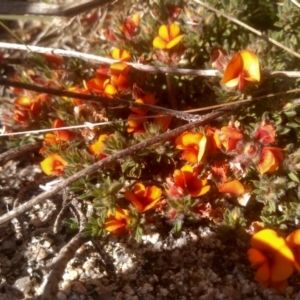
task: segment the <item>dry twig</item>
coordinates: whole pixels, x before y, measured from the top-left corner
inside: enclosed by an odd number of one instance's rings
[[[24,154],[29,152],[33,152],[38,150],[42,147],[42,143],[38,142],[39,143],[27,144],[23,145],[9,150],[1,154],[0,155],[0,166],[4,165],[6,163],[10,160],[14,159]]]
[[[121,104],[126,106],[124,107],[135,107],[144,109],[167,115],[170,115],[183,120],[192,121],[200,118],[197,116],[193,115],[183,112],[165,108],[158,106],[143,104],[132,101],[125,100],[117,97],[109,98],[101,96],[97,96],[88,94],[83,94],[62,90],[47,88],[39,86],[0,78],[0,84],[7,86],[16,87],[27,90],[31,90],[37,92],[55,95],[58,96],[64,96],[72,98],[77,98],[91,101],[100,102],[106,107],[110,107],[113,105],[119,105]]]
[[[19,15],[29,14],[34,15],[58,16],[61,17],[73,17],[79,14],[95,8],[103,6],[107,4],[111,4],[116,1],[108,0],[78,0],[72,3],[68,3],[63,5],[50,4],[42,3],[31,3],[16,1],[9,1],[1,0],[0,10],[0,14]]]

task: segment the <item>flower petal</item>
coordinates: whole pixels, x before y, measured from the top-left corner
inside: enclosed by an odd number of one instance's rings
[[[267,256],[265,255],[260,251],[254,248],[250,248],[247,253],[248,254],[248,258],[251,263],[252,268],[253,267],[256,267],[261,264],[268,260]]]
[[[170,42],[167,43],[166,48],[166,49],[170,49],[177,45],[182,39],[184,36],[185,35],[180,35],[178,36],[170,41]]]
[[[239,180],[234,180],[230,181],[220,184],[218,188],[220,193],[228,193],[236,195],[240,195],[244,193],[245,191],[245,189],[242,183],[239,182]]]
[[[140,200],[133,192],[126,190],[124,196],[124,197],[135,205],[138,210],[138,211],[143,212],[144,208],[143,202],[142,204]]]
[[[242,57],[240,53],[236,53],[229,62],[226,68],[221,82],[226,86],[231,87],[233,87],[237,85],[239,79],[238,78],[241,73],[242,73],[243,69],[243,61]],[[229,82],[233,80],[236,80],[233,82]],[[232,84],[237,83],[234,85]]]
[[[159,29],[158,34],[163,40],[167,42],[170,41],[169,29],[168,26],[164,25],[161,25]]]
[[[243,67],[244,71],[248,74],[248,76],[244,76],[245,80],[252,82],[259,82],[260,80],[260,70],[258,57],[252,52],[248,50],[242,50],[240,53],[241,56],[243,61]]]
[[[153,41],[153,45],[155,48],[160,49],[162,50],[167,48],[167,44],[168,44],[165,40],[158,36],[159,37],[155,37],[155,39]]]
[[[180,28],[178,24],[172,23],[169,27],[169,41],[174,39],[179,36],[180,30]]]

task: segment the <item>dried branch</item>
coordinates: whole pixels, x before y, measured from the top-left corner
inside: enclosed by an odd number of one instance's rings
[[[6,1],[2,0],[0,7],[0,14],[19,15],[29,14],[34,15],[58,16],[61,17],[73,17],[79,14],[95,8],[116,2],[111,0],[78,0],[73,3],[69,3],[62,5],[51,4],[41,3],[31,3],[16,1]]]
[[[6,49],[17,50],[40,53],[50,53],[67,57],[78,58],[90,62],[95,62],[107,64],[112,64],[120,61],[105,57],[69,50],[58,49],[47,47],[43,47],[27,45],[23,45],[11,43],[6,43],[0,42],[0,48]],[[216,76],[219,72],[216,70],[204,70],[184,69],[180,69],[172,67],[163,67],[144,65],[136,63],[125,62],[129,65],[138,70],[146,72],[155,73],[166,73],[182,75],[205,76]]]
[[[216,9],[207,4],[203,3],[203,2],[198,0],[194,0],[195,3],[199,4],[208,9],[226,18],[231,21],[248,30],[260,37],[271,43],[276,46],[299,58],[300,58],[300,54],[299,54],[273,39],[268,37],[265,33],[263,33],[244,23],[239,20],[224,13],[219,10]]]
[[[47,47],[43,47],[28,45],[24,45],[9,43],[0,42],[0,48],[6,49],[17,50],[40,53],[50,53],[67,57],[78,58],[90,62],[96,62],[110,65],[119,61],[112,59],[96,55],[69,50],[58,49]],[[220,72],[217,70],[201,70],[180,68],[170,67],[163,67],[147,65],[143,65],[138,63],[125,62],[129,65],[135,69],[140,71],[154,73],[167,73],[175,75],[185,75],[196,76],[211,77],[220,76]],[[271,71],[267,74],[270,76],[279,77],[285,77],[296,78],[300,77],[300,71]]]
[[[0,155],[0,166],[4,165],[4,164],[10,160],[14,159],[28,152],[31,152],[39,150],[42,146],[42,143],[38,142],[39,143],[28,144],[17,147],[9,150],[1,154]]]
[[[203,125],[203,124],[211,121],[218,117],[222,116],[227,113],[231,112],[240,105],[232,105],[232,106],[220,109],[199,117],[199,120],[192,122],[147,140],[120,151],[99,161],[84,169],[76,173],[68,178],[57,184],[57,186],[50,190],[43,193],[23,204],[19,206],[13,210],[0,217],[0,226],[6,222],[19,215],[31,209],[35,205],[54,195],[61,190],[81,178],[89,175],[97,171],[101,168],[117,160],[126,156],[132,155],[141,149],[147,148],[152,145],[162,143],[170,139],[179,135],[188,130],[190,130],[197,126]]]
[[[27,90],[35,91],[36,92],[50,94],[58,96],[63,96],[73,98],[77,98],[91,101],[100,102],[106,107],[110,107],[113,105],[119,105],[121,104],[128,108],[133,107],[141,108],[166,115],[170,115],[183,120],[192,121],[200,118],[197,116],[193,115],[183,112],[165,108],[158,106],[149,105],[126,100],[117,97],[109,98],[103,96],[99,96],[84,94],[61,90],[43,87],[39,86],[0,78],[0,85],[15,87]]]
[[[84,235],[83,231],[81,231],[72,238],[68,244],[63,247],[54,261],[52,265],[53,266],[50,274],[47,280],[41,299],[44,300],[50,300],[57,299],[56,295],[58,291],[58,284],[62,277],[66,267],[68,263],[74,256],[76,252],[84,243],[88,241],[88,238]]]

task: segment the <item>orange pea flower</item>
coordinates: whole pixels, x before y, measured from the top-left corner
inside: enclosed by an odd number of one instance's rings
[[[147,120],[146,118],[141,118],[144,115],[134,114],[130,114],[128,117],[127,126],[128,124],[127,132],[132,133],[145,133],[144,124]],[[141,119],[139,119],[140,117]]]
[[[229,169],[229,166],[225,163],[221,161],[216,161],[210,168],[214,176],[215,175],[220,181],[220,182],[224,183],[224,182],[228,181],[227,177]]]
[[[261,152],[260,159],[257,166],[260,173],[260,174],[271,173],[277,171],[280,165],[280,164],[283,160],[283,149],[275,147],[264,147]]]
[[[98,139],[97,142],[94,143],[89,146],[89,150],[93,155],[97,156],[99,160],[105,158],[107,155],[103,153],[105,146],[104,141],[110,136],[107,134],[101,134]]]
[[[209,152],[212,153],[216,152],[217,151],[222,148],[222,143],[221,145],[220,137],[218,133],[219,130],[215,128],[209,126],[205,126],[205,130],[207,138],[208,138],[208,142]]]
[[[28,96],[20,96],[14,100],[14,106],[19,109],[22,110],[28,111],[30,114],[35,115],[39,114],[41,111],[41,104],[39,100],[34,97]]]
[[[235,180],[225,182],[220,184],[218,187],[220,193],[226,193],[236,195],[240,195],[244,194],[246,190],[244,186],[240,181],[235,179]]]
[[[107,218],[104,227],[105,230],[112,233],[113,235],[118,236],[122,234],[126,233],[130,230],[126,227],[131,223],[129,222],[127,215],[128,217],[129,211],[121,208],[116,208],[114,212],[114,214],[109,210],[107,214]]]
[[[225,70],[222,80],[222,84],[229,88],[237,87],[241,91],[244,89],[247,82],[258,83],[260,80],[260,70],[258,57],[254,53],[249,50],[242,50],[234,55],[228,64]]]
[[[135,101],[137,103],[150,105],[154,105],[156,102],[156,100],[155,93],[150,94],[146,93],[144,93],[140,95]],[[137,114],[141,115],[145,115],[147,112],[147,110],[142,108],[133,107],[129,109]]]
[[[41,168],[45,174],[50,175],[54,175],[59,176],[63,174],[64,169],[68,164],[60,155],[56,154],[52,154],[48,156],[40,163]]]
[[[202,159],[205,151],[207,140],[206,136],[199,132],[186,132],[177,137],[175,141],[176,147],[177,149],[184,150],[182,154],[182,159],[187,161],[191,163],[199,163]]]
[[[158,49],[167,50],[171,49],[175,46],[181,41],[184,36],[183,34],[180,34],[180,28],[177,24],[173,23],[173,24],[166,26],[168,25],[161,25],[158,32],[158,36],[153,40],[153,46]]]
[[[230,124],[229,126],[225,126],[221,128],[221,129],[218,133],[220,141],[226,152],[229,152],[235,150],[238,142],[243,139],[243,134],[240,129],[235,126],[235,124]]]
[[[288,245],[292,251],[294,255],[295,259],[294,265],[298,272],[300,272],[300,229],[298,229],[294,231],[286,238],[286,241]]]
[[[201,196],[205,194],[210,190],[210,186],[207,183],[207,178],[201,179],[198,178],[198,167],[193,167],[189,165],[184,165],[180,170],[178,169],[174,171],[173,178],[167,178],[168,187],[167,194],[172,197],[182,197],[187,195],[191,195],[193,197],[197,197]]]
[[[139,212],[142,213],[155,207],[157,203],[161,200],[162,193],[161,189],[155,186],[151,186],[145,187],[142,183],[138,183],[133,186],[133,191],[126,190],[125,195],[124,195],[126,199],[133,203]]]
[[[127,50],[118,48],[113,48],[113,51],[112,49],[111,55],[113,59],[122,61],[126,62],[130,60],[131,59],[131,55],[130,54]]]
[[[141,14],[137,13],[132,16],[126,19],[124,23],[120,28],[121,32],[129,39],[131,39],[135,36],[138,31],[138,30],[140,23],[140,15]]]
[[[111,75],[110,82],[118,91],[124,91],[129,89],[128,77],[129,67],[126,63],[122,62],[117,62],[119,63],[115,63],[110,66]]]
[[[61,141],[65,141],[67,142],[72,140],[76,137],[75,136],[70,130],[66,129],[64,130],[60,130],[54,131],[54,134],[53,134],[55,137],[57,142]],[[67,125],[63,120],[59,119],[55,119],[52,124],[52,128],[68,127],[67,126]],[[47,143],[46,141],[46,137],[45,140],[46,144]],[[46,136],[47,138],[47,133]]]
[[[252,236],[251,245],[253,247],[248,250],[248,258],[253,268],[257,269],[255,279],[264,286],[282,290],[285,288],[287,278],[290,277],[294,269],[294,256],[284,239],[277,234],[274,230],[268,229],[264,229]]]
[[[254,133],[255,135],[256,140],[264,144],[270,144],[275,142],[276,129],[272,122],[271,122],[268,120],[263,120],[261,124],[256,128]]]

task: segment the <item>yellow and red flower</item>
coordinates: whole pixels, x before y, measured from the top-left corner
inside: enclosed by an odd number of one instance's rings
[[[131,55],[130,54],[127,50],[123,49],[121,49],[116,47],[114,48],[113,49],[111,53],[112,58],[116,60],[119,60],[125,62],[129,61],[131,59]]]
[[[97,142],[94,143],[89,146],[89,150],[93,155],[97,156],[99,160],[105,158],[107,155],[103,153],[105,146],[104,141],[110,136],[107,134],[101,134],[98,139]]]
[[[50,175],[54,175],[59,176],[63,174],[65,168],[68,164],[60,155],[56,154],[52,154],[48,156],[40,163],[41,168],[45,174]]]
[[[128,124],[127,132],[132,133],[145,133],[144,124],[147,120],[147,118],[140,118],[144,116],[143,115],[137,114],[130,114],[128,117],[127,126]]]
[[[273,123],[268,120],[263,120],[261,124],[256,128],[254,133],[255,135],[256,140],[257,140],[263,144],[270,144],[275,142],[276,130],[275,125],[274,127]]]
[[[257,165],[260,174],[271,173],[277,171],[280,165],[283,160],[283,153],[284,149],[279,148],[275,147],[264,147],[261,152],[260,159]]]
[[[238,142],[243,139],[243,134],[239,128],[233,123],[229,124],[229,126],[225,126],[221,128],[222,129],[216,133],[219,135],[220,144],[221,143],[226,152],[230,152],[234,150],[235,150]]]
[[[104,229],[109,232],[116,236],[127,233],[130,230],[126,227],[131,223],[128,219],[128,217],[129,211],[125,209],[120,208],[116,208],[113,214],[111,210],[108,211],[106,221],[104,225]]]
[[[139,28],[140,22],[140,15],[141,14],[137,13],[132,16],[126,19],[123,25],[121,25],[120,29],[123,34],[129,39],[132,39],[137,33]]]
[[[251,240],[251,246],[253,247],[248,250],[248,258],[253,268],[257,269],[255,279],[264,286],[282,290],[285,288],[287,278],[290,277],[293,272],[295,259],[293,253],[286,242],[284,238],[280,237],[274,230],[268,229],[263,229],[254,235]]]
[[[178,149],[183,150],[182,157],[182,159],[187,161],[191,163],[199,163],[202,159],[203,158],[206,147],[207,139],[205,135],[199,132],[186,132],[177,137],[175,141],[176,147]]]
[[[155,207],[157,204],[161,199],[162,194],[162,190],[159,188],[155,186],[151,186],[145,187],[142,183],[138,183],[133,186],[133,191],[126,190],[124,195],[126,199],[130,201],[137,209],[140,213],[142,213]]]
[[[124,62],[119,62],[111,65],[110,68],[111,73],[110,82],[119,92],[128,90],[129,89],[128,74],[129,70],[129,66]]]
[[[184,36],[183,34],[180,34],[180,26],[174,23],[167,26],[168,25],[161,25],[158,32],[158,36],[153,40],[153,46],[158,49],[164,50],[168,50],[174,47],[181,41]]]
[[[190,195],[193,197],[198,197],[203,195],[207,193],[210,189],[210,185],[207,185],[207,179],[205,178],[201,179],[197,177],[199,173],[197,167],[193,167],[189,165],[185,165],[180,169],[175,170],[172,178],[167,178],[168,189],[166,190],[167,194],[173,198],[176,198],[185,196]]]
[[[234,55],[228,64],[225,70],[222,80],[222,84],[229,88],[236,88],[241,91],[245,88],[246,83],[250,82],[253,83],[258,83],[260,80],[260,70],[258,57],[250,50],[242,50]]]
[[[61,142],[67,142],[72,140],[76,137],[75,136],[70,130],[66,129],[62,130],[58,130],[53,132],[55,133],[47,133],[45,136],[44,141],[46,144],[50,144],[54,143],[57,144]],[[59,119],[55,119],[52,124],[52,128],[68,127],[67,126],[67,125],[63,120]]]

